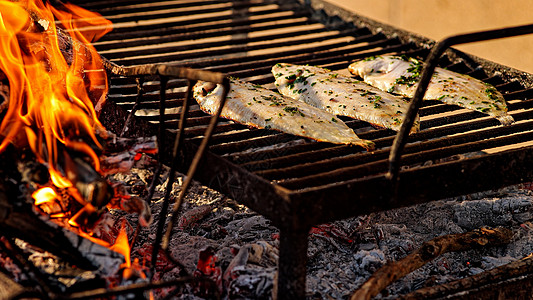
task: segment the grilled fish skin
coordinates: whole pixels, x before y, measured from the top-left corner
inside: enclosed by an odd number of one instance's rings
[[[398,131],[400,128],[409,105],[404,99],[382,91],[363,82],[320,67],[279,63],[272,67],[272,72],[276,80],[275,85],[282,94],[324,110],[336,115],[342,115],[365,121],[378,126]],[[418,116],[411,130],[411,133],[418,132],[420,127]]]
[[[284,132],[320,141],[338,144],[352,144],[361,146],[368,150],[373,150],[374,142],[359,138],[352,129],[347,126],[344,122],[333,115],[304,103],[299,102],[257,85],[231,78],[230,90],[227,96],[226,103],[222,111],[221,116],[245,125],[259,128],[274,129]],[[210,114],[214,114],[220,104],[223,89],[221,85],[200,81],[193,87],[193,95],[203,111]]]
[[[511,125],[515,121],[507,112],[507,106],[503,95],[491,85],[469,76],[437,67],[424,96],[424,100],[437,100],[487,114],[499,120],[502,125]],[[350,64],[348,68],[351,73],[360,77],[366,82],[382,90],[413,98],[421,72],[422,62],[412,58],[396,56],[374,56]]]

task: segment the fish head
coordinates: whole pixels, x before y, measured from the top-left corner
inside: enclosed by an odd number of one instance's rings
[[[402,64],[401,60],[404,58],[397,56],[373,56],[357,61],[353,62],[348,68],[351,73],[362,78],[365,78],[365,76],[373,75],[386,74],[390,73],[396,70]]]
[[[210,94],[217,86],[217,84],[211,82],[199,81],[198,81],[193,88],[194,94],[204,97]]]

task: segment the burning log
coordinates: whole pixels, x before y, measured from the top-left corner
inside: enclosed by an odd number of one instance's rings
[[[494,246],[506,244],[510,242],[512,237],[512,232],[508,229],[502,227],[494,229],[484,228],[460,234],[454,234],[438,237],[425,243],[416,251],[410,254],[402,260],[388,263],[372,275],[351,297],[352,300],[370,299],[375,296],[391,283],[426,264],[428,262],[445,253],[469,250],[475,247],[486,246]]]
[[[3,235],[19,238],[56,255],[68,262],[81,268],[88,270],[100,269],[109,274],[115,272],[124,259],[121,255],[109,249],[94,243],[54,223],[49,221],[48,217],[38,213],[32,208],[32,204],[24,201],[31,198],[27,192],[20,195],[20,191],[24,184],[17,185],[12,182],[16,180],[16,168],[8,165],[16,160],[7,158],[4,154],[2,168],[0,168],[0,226]],[[12,170],[8,174],[6,170]]]

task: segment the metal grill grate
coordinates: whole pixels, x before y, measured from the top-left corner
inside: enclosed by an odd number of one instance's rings
[[[252,129],[223,119],[215,131],[204,165],[200,166],[197,179],[207,185],[225,193],[271,219],[282,231],[281,254],[292,252],[293,257],[305,255],[305,235],[310,226],[318,223],[370,212],[514,184],[533,177],[533,165],[530,159],[533,149],[529,143],[533,136],[533,76],[451,50],[440,59],[440,66],[471,76],[492,84],[504,94],[516,124],[504,127],[496,120],[479,113],[427,100],[421,110],[421,132],[409,137],[403,156],[398,190],[394,190],[385,176],[388,169],[388,155],[395,135],[393,131],[374,128],[361,121],[345,119],[361,138],[373,140],[376,144],[376,151],[370,153],[356,147],[320,143],[269,130]],[[103,56],[118,64],[128,66],[141,64],[158,63],[216,71],[274,88],[270,67],[279,62],[318,65],[335,70],[344,70],[354,60],[373,55],[398,54],[426,58],[432,41],[352,15],[318,1],[310,1],[312,5],[297,1],[155,1],[148,3],[137,1],[112,0],[80,3],[84,7],[101,13],[115,23],[115,30],[94,45]],[[165,127],[172,130],[177,128],[180,114],[179,108],[185,98],[186,80],[175,79],[167,83]],[[145,80],[143,100],[136,118],[157,124],[160,83],[158,77],[147,76]],[[137,96],[137,86],[134,78],[116,76],[111,79],[110,99],[126,110],[131,110]],[[194,143],[199,142],[210,118],[194,104],[187,114],[186,141]],[[295,270],[305,264],[305,258],[296,258],[279,268],[293,269],[287,282],[301,280],[301,271]],[[184,153],[184,161],[190,161],[191,154]],[[393,192],[398,192],[399,198],[391,200]],[[333,12],[340,12],[338,17],[331,17]]]

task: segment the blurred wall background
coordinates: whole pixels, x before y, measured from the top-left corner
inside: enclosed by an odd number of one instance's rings
[[[533,23],[533,0],[397,0],[327,0],[327,1],[364,16],[437,40],[444,38],[449,35]],[[533,34],[524,36],[476,43],[455,47],[461,50],[517,69],[533,73]]]

